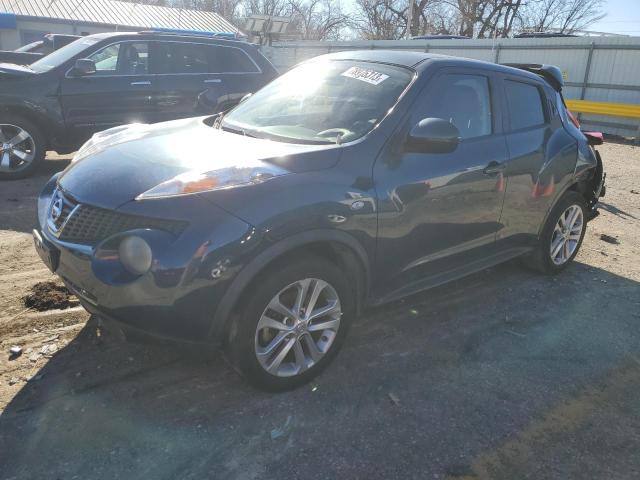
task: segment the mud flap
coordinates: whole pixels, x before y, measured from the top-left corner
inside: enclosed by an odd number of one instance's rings
[[[606,174],[604,171],[603,164],[600,154],[597,150],[593,149],[598,163],[597,164],[595,173],[592,182],[592,195],[588,202],[588,216],[587,220],[589,221],[598,216],[599,212],[597,208],[599,198],[604,197],[606,193],[606,184],[605,186]]]

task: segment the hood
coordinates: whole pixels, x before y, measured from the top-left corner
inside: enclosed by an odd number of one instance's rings
[[[27,67],[11,63],[0,63],[0,77],[23,77],[33,75],[36,73]]]
[[[193,118],[150,125],[137,124],[111,129],[97,134],[81,148],[73,162],[63,173],[58,182],[61,188],[80,202],[113,209],[120,206],[161,183],[187,172],[210,172],[224,169],[275,165],[291,173],[323,169],[333,166],[339,158],[339,148],[334,145],[299,145],[249,137],[212,128],[205,122],[206,118]]]

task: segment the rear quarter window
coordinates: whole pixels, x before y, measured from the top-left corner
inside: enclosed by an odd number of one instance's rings
[[[546,122],[541,90],[536,86],[531,84],[517,81],[505,80],[505,90],[507,101],[510,120],[511,130],[517,130],[542,125]]]

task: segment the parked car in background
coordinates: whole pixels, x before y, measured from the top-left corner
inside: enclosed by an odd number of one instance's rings
[[[141,32],[137,33],[102,33],[81,38],[26,67],[14,65],[0,65],[0,140],[4,142],[0,158],[0,180],[29,176],[44,157],[46,149],[62,153],[72,152],[98,131],[128,123],[151,123],[224,111],[237,104],[244,96],[257,90],[277,76],[276,70],[254,45],[244,42],[196,35],[174,34],[162,32]]]
[[[577,35],[573,34],[557,32],[547,32],[543,31],[541,32],[522,32],[515,35],[514,34],[514,38],[558,38],[577,37]]]
[[[471,37],[459,35],[441,34],[430,34],[426,35],[413,36],[411,39],[414,40],[441,40],[462,39],[471,39]]]
[[[40,40],[26,45],[19,48],[14,51],[0,51],[0,63],[12,63],[22,65],[28,65],[49,54],[76,40],[81,37],[76,35],[54,34],[47,34]]]
[[[365,50],[324,55],[294,68],[224,115],[118,128],[99,133],[79,151],[70,167],[50,180],[38,200],[39,229],[34,234],[36,248],[49,268],[59,275],[89,311],[110,322],[162,336],[222,345],[235,366],[257,387],[276,390],[294,387],[314,377],[335,357],[355,316],[364,306],[383,304],[517,257],[539,271],[554,275],[567,267],[578,252],[589,220],[595,216],[604,181],[602,161],[586,136],[569,120],[561,97],[562,75],[557,68],[541,66],[533,72],[479,61],[413,52]]]

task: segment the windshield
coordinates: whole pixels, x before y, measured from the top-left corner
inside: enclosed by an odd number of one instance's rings
[[[30,69],[38,73],[46,72],[61,65],[66,62],[92,45],[94,45],[99,40],[90,38],[80,38],[57,50],[33,63],[29,67]]]
[[[413,71],[401,67],[365,62],[341,61],[324,61],[301,65],[286,73],[239,105],[224,117],[222,128],[253,136],[294,143],[343,143],[362,137],[374,128],[395,104],[414,76]]]

